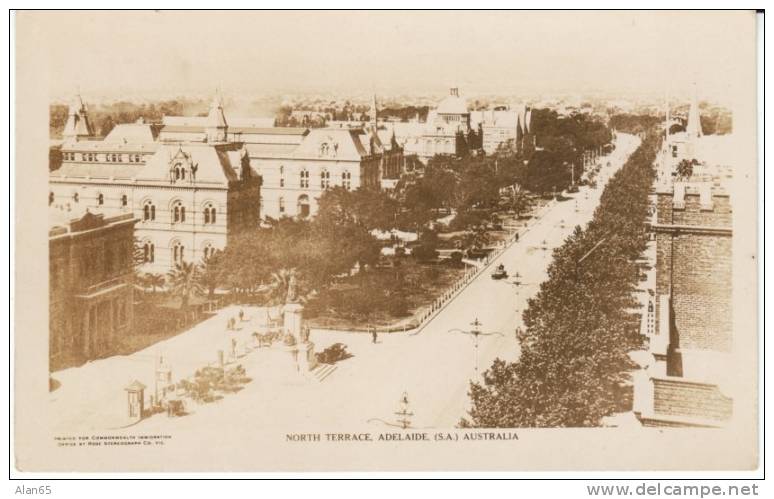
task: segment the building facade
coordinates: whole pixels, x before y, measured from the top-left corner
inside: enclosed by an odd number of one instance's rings
[[[174,125],[172,131],[145,124],[117,125],[105,139],[81,137],[64,141],[62,148],[62,166],[49,174],[49,206],[72,212],[88,208],[92,212],[108,214],[130,213],[139,219],[134,235],[144,254],[144,271],[164,274],[181,261],[198,262],[225,246],[229,234],[257,226],[260,220],[260,177],[251,169],[249,155],[241,142],[227,142],[227,128],[220,104],[216,101],[201,130]],[[178,140],[169,139],[175,133]]]
[[[523,149],[525,139],[530,132],[531,110],[525,105],[520,105],[513,109],[496,109],[471,112],[471,127],[479,129],[482,136],[482,148],[486,154],[492,154],[502,147],[508,147],[515,151]]]
[[[732,136],[702,136],[698,120],[698,106],[692,107],[691,113],[697,124],[671,137],[668,132],[658,159],[658,172],[654,195],[655,209],[651,226],[655,239],[655,284],[646,313],[644,334],[648,337],[650,358],[645,377],[635,384],[635,411],[643,424],[650,426],[723,426],[733,417],[733,391],[726,383],[729,366],[733,365],[732,296],[732,263],[733,211],[728,188],[731,181],[734,149]]]
[[[311,129],[294,148],[279,148],[271,144],[250,143],[245,146],[249,152],[251,165],[263,179],[261,212],[267,217],[278,219],[285,216],[306,218],[314,215],[318,208],[317,201],[325,190],[338,186],[348,190],[363,188],[380,189],[385,179],[399,178],[403,162],[402,150],[398,148],[391,149],[384,147],[376,132],[367,129]]]
[[[133,317],[133,236],[136,219],[131,212],[109,216],[82,210],[80,215],[58,208],[52,209],[49,233],[49,348],[50,371],[109,354],[118,337],[131,332]]]
[[[466,100],[459,95],[459,89],[451,88],[448,96],[441,101],[437,107],[429,112],[426,122],[392,122],[386,125],[395,138],[397,143],[404,151],[405,155],[416,155],[424,164],[435,155],[457,155],[459,134],[466,136],[471,132],[471,116]]]

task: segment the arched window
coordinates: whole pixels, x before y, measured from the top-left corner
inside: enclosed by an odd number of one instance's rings
[[[204,220],[204,224],[216,224],[216,209],[212,203],[207,203],[203,209]]]
[[[79,201],[79,195],[77,192],[73,194],[73,201],[76,203],[80,202]]]
[[[49,192],[48,201],[49,206],[54,203],[55,197],[55,196],[53,192]]]
[[[309,197],[304,194],[299,196],[297,206],[297,212],[300,217],[305,218],[310,215],[310,210]]]
[[[281,197],[279,199],[279,213],[281,213],[281,214],[285,212],[285,206],[284,199],[285,198]]]
[[[345,190],[350,190],[351,188],[351,173],[348,171],[344,171],[342,174],[342,185]]]
[[[211,242],[206,242],[203,246],[202,254],[203,256],[203,260],[206,260],[213,257],[216,251],[217,250],[213,247]]]
[[[328,143],[322,143],[320,146],[320,155],[322,155],[324,156],[328,154],[329,150],[329,148]]]
[[[173,223],[180,223],[185,222],[185,207],[183,206],[181,201],[176,201],[172,207],[172,219]]]
[[[151,200],[146,200],[143,206],[143,221],[155,221],[155,206]]]
[[[126,194],[122,195],[121,200],[122,207],[126,207],[128,203],[128,198]]]
[[[97,197],[97,203],[100,207],[101,206],[104,204],[104,195],[101,193],[99,193]]]
[[[303,169],[300,173],[300,187],[303,188],[308,188],[309,186],[309,171],[305,169]]]
[[[143,245],[143,263],[153,263],[155,260],[155,245],[151,242],[146,240]]]
[[[135,154],[135,162],[140,162],[140,156],[139,154]]]
[[[330,173],[329,171],[324,169],[321,173],[321,189],[325,189],[329,188],[330,184]]]
[[[172,256],[171,260],[173,266],[178,264],[182,264],[184,261],[184,247],[179,241],[175,241],[171,248]]]

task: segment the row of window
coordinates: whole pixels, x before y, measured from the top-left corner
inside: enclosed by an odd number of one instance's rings
[[[172,206],[170,212],[173,223],[181,223],[186,221],[186,212],[185,207],[181,201],[176,201]],[[211,203],[206,203],[203,208],[203,223],[206,225],[212,225],[216,223],[217,217],[217,208]],[[151,200],[144,202],[142,220],[145,221],[155,221],[156,217],[156,206]]]
[[[125,157],[130,163],[140,163],[142,158],[140,154],[104,153],[106,154],[88,153],[80,153],[80,160],[86,162],[99,162],[102,157],[105,162],[124,162]],[[76,161],[76,153],[72,152],[63,152],[62,157],[64,161]]]
[[[170,260],[172,265],[181,264],[185,261],[185,246],[177,240],[170,249]],[[155,263],[155,244],[149,241],[145,241],[142,247],[143,259],[143,263]],[[211,243],[209,243],[202,249],[203,258],[206,259],[211,258],[217,250],[213,247]]]
[[[320,174],[320,185],[322,189],[326,189],[330,187],[331,173],[327,170],[322,170]],[[299,184],[300,188],[309,188],[310,182],[310,172],[304,168],[299,175],[300,179]],[[342,174],[342,186],[347,190],[351,190],[351,173],[345,170]],[[284,167],[280,165],[280,172],[279,187],[285,187],[284,171]]]
[[[99,193],[97,196],[97,204],[101,207],[104,203],[105,198],[103,194]],[[128,204],[128,196],[124,194],[121,197],[121,206],[125,208]],[[55,200],[55,195],[53,192],[49,192],[48,201],[49,207],[53,204]],[[72,200],[76,204],[80,202],[80,197],[78,192],[74,192],[72,196]]]

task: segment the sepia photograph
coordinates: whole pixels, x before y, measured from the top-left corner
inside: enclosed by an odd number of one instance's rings
[[[17,11],[12,14],[14,54],[15,307],[13,329],[13,468],[19,472],[558,471],[756,470],[760,463],[759,318],[759,172],[758,28],[753,11]]]

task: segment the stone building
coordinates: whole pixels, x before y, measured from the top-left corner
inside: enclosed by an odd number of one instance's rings
[[[479,130],[482,136],[482,147],[486,154],[492,154],[502,146],[508,146],[515,151],[523,149],[525,139],[530,132],[531,110],[525,105],[521,105],[514,108],[501,108],[489,110],[471,111],[471,128]]]
[[[50,215],[49,244],[49,349],[50,369],[54,370],[101,356],[112,349],[116,338],[131,332],[133,316],[133,235],[136,219],[131,212],[109,216],[82,210],[78,213],[52,207]]]
[[[317,212],[317,200],[326,189],[338,186],[348,190],[354,190],[360,187],[378,189],[382,187],[383,179],[399,177],[402,163],[402,150],[398,148],[391,149],[384,147],[376,132],[370,129],[311,129],[297,146],[279,147],[275,144],[248,143],[246,147],[249,152],[251,166],[263,177],[261,212],[266,216],[276,219],[286,216],[306,218]]]
[[[430,111],[425,122],[416,121],[403,123],[399,122],[391,122],[387,126],[391,133],[395,135],[396,141],[403,149],[405,155],[416,155],[424,164],[434,155],[456,155],[458,150],[458,134],[468,135],[471,130],[471,116],[466,99],[460,96],[458,88],[451,88],[449,95],[442,100],[435,109]]]
[[[727,371],[733,365],[732,356],[734,346],[732,326],[732,258],[733,212],[729,190],[734,155],[733,136],[702,136],[698,120],[698,106],[690,110],[697,124],[674,136],[668,134],[658,158],[658,176],[655,188],[655,213],[650,225],[655,237],[655,286],[647,314],[650,360],[645,377],[635,387],[635,410],[643,424],[651,426],[718,426],[726,424],[733,414],[733,390],[726,385]],[[678,174],[678,166],[685,160],[693,167]]]
[[[144,271],[164,274],[181,261],[199,262],[216,250],[224,248],[229,234],[258,225],[260,218],[260,177],[251,169],[249,155],[241,142],[227,142],[227,127],[220,103],[216,100],[200,129],[176,124],[170,129],[142,123],[117,125],[104,139],[79,136],[65,140],[62,146],[62,166],[49,174],[49,205],[74,212],[85,209],[103,214],[130,213],[140,220],[136,227],[135,236],[143,251],[145,262]],[[64,136],[74,137],[67,127]]]
[[[207,117],[165,117],[159,136],[162,142],[205,143],[222,138],[227,142],[243,144],[253,170],[262,177],[260,209],[262,216],[278,219],[285,216],[306,218],[316,213],[318,199],[326,189],[337,186],[352,190],[362,187],[379,189],[392,186],[401,175],[403,163],[402,149],[392,142],[384,145],[376,132],[375,121],[357,128],[329,128],[267,127],[265,121],[258,118],[226,118],[220,100],[216,99]],[[207,130],[217,131],[217,137],[209,139]]]

